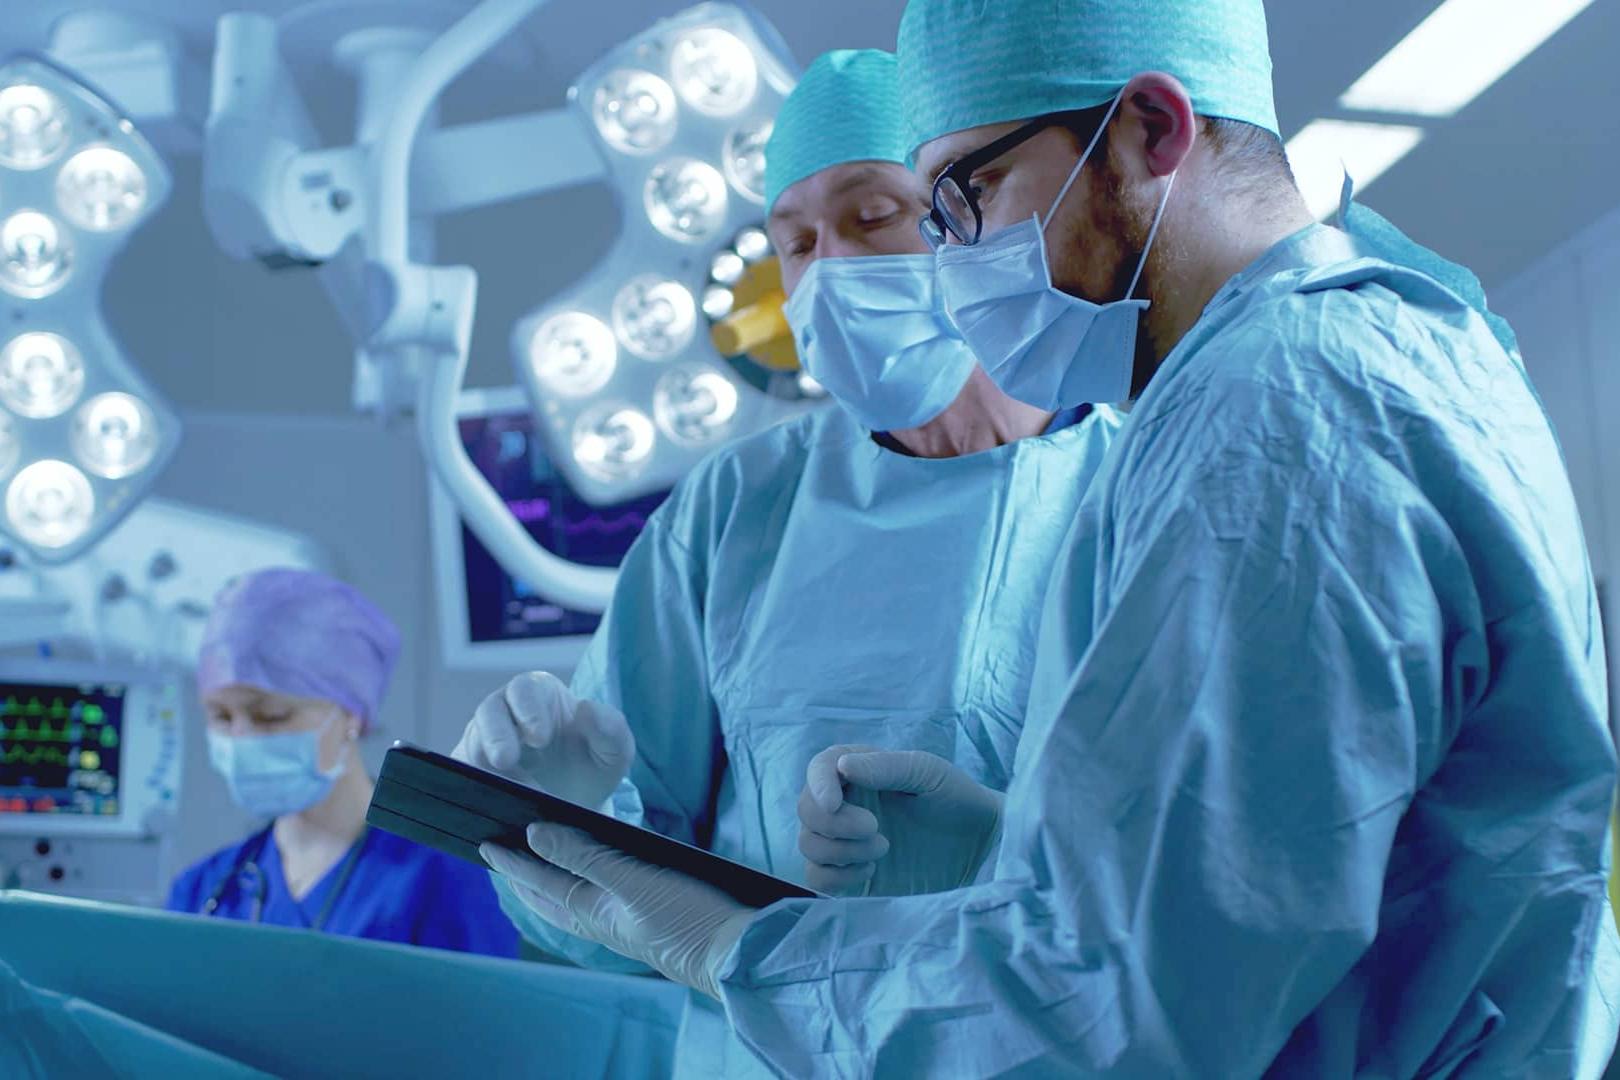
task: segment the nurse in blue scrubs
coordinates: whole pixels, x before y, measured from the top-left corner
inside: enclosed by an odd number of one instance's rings
[[[387,617],[355,590],[322,574],[275,568],[247,576],[223,591],[210,618],[198,664],[198,687],[206,713],[210,759],[238,804],[270,821],[264,828],[189,867],[173,884],[167,904],[169,910],[505,957],[518,955],[517,931],[501,913],[487,874],[473,866],[365,825],[365,814],[375,785],[363,765],[357,741],[373,724],[399,649],[399,635]]]

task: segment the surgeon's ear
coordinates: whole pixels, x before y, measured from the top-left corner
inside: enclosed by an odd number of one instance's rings
[[[1178,79],[1165,73],[1154,72],[1138,75],[1128,83],[1123,93],[1117,124],[1121,137],[1110,136],[1110,142],[1131,164],[1139,164],[1147,177],[1164,177],[1178,170],[1191,152],[1197,136],[1198,120],[1188,93]]]

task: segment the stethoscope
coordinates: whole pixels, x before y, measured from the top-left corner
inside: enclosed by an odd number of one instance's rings
[[[230,871],[213,890],[200,910],[202,915],[211,916],[219,909],[222,899],[234,884],[241,893],[243,878],[252,878],[253,904],[250,922],[261,922],[267,895],[267,878],[259,862],[271,835],[271,827],[266,827],[256,844],[250,845],[232,866]],[[311,930],[319,931],[324,925],[353,872],[370,830],[368,825],[351,847],[340,869],[339,875],[315,919],[310,925]]]

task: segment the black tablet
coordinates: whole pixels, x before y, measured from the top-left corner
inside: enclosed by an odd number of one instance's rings
[[[676,870],[712,885],[746,905],[762,908],[782,899],[818,897],[816,892],[708,852],[575,804],[434,752],[397,741],[387,752],[366,817],[369,824],[484,867],[478,845],[489,842],[527,853],[526,826],[541,820],[578,828],[599,842],[649,863]]]

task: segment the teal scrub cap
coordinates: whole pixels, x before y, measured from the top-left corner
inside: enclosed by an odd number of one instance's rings
[[[1175,75],[1186,87],[1199,114],[1247,122],[1278,135],[1265,11],[1261,0],[908,0],[900,27],[897,47],[902,103],[909,131],[908,157],[922,145],[944,135],[984,125],[1028,119],[1054,112],[1092,108],[1109,103],[1132,77],[1150,70]]]
[[[841,50],[825,53],[812,63],[780,109],[766,148],[766,213],[770,212],[781,193],[794,184],[826,168],[851,162],[874,160],[905,164],[908,146],[900,109],[896,61],[893,54],[876,50]]]

